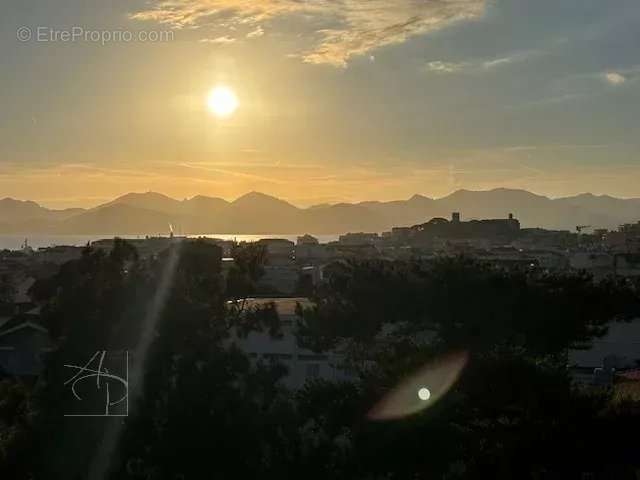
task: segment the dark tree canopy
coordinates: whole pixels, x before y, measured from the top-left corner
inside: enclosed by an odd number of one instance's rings
[[[588,471],[600,478],[631,478],[640,465],[636,438],[640,397],[632,382],[612,389],[583,391],[573,387],[567,372],[567,348],[585,345],[606,330],[607,322],[638,315],[637,287],[616,279],[597,283],[581,274],[546,275],[528,271],[505,271],[463,258],[441,259],[429,262],[343,261],[326,269],[328,281],[314,292],[314,307],[299,310],[301,342],[316,349],[340,347],[346,355],[345,364],[358,379],[352,382],[312,381],[299,391],[288,391],[279,380],[288,372],[278,363],[253,361],[230,343],[229,328],[241,336],[253,331],[267,331],[277,340],[283,329],[274,304],[248,309],[240,299],[252,291],[263,270],[264,250],[248,246],[235,251],[239,259],[224,282],[220,249],[203,242],[182,241],[156,257],[142,260],[127,242],[117,240],[111,253],[87,248],[80,259],[65,264],[54,277],[36,283],[31,293],[43,306],[43,318],[58,344],[41,381],[35,385],[13,380],[0,383],[0,476],[18,480],[85,479],[99,455],[108,452],[106,479],[290,478],[329,479],[581,478]],[[104,350],[132,351],[134,365],[143,361],[143,374],[133,389],[130,416],[122,420],[64,418],[64,364]],[[367,412],[415,371],[450,351],[469,351],[469,360],[453,388],[429,409],[392,421],[371,421]],[[115,432],[114,450],[107,450],[109,436]]]
[[[315,307],[303,312],[306,340],[322,346],[339,338],[351,338],[364,343],[372,341],[385,325],[400,324],[409,332],[433,331],[447,348],[485,352],[502,349],[526,352],[533,355],[558,354],[573,346],[581,345],[606,332],[606,326],[610,321],[629,319],[640,310],[636,291],[624,281],[611,279],[596,284],[585,274],[544,274],[526,271],[508,271],[462,257],[425,262],[355,261],[336,264],[327,284],[318,290]]]

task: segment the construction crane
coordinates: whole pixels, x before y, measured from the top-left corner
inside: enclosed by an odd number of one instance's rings
[[[591,227],[590,225],[578,225],[577,227],[576,225],[576,230],[579,234],[583,232],[582,231],[588,228],[592,228]]]

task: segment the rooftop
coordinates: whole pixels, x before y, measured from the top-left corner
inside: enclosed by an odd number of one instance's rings
[[[274,297],[276,298],[249,298],[245,299],[245,308],[261,307],[271,303],[275,304],[278,315],[296,315],[296,307],[298,303],[305,307],[309,307],[313,304],[308,298],[302,297],[290,297],[280,298]]]

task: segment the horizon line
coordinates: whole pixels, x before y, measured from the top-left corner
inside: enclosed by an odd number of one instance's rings
[[[344,201],[315,203],[305,207],[300,206],[285,198],[254,190],[245,193],[233,199],[198,193],[192,196],[179,199],[167,194],[152,190],[128,192],[117,196],[110,200],[106,199],[102,202],[92,206],[73,206],[62,208],[50,207],[46,205],[47,200],[20,199],[13,197],[3,197],[0,201],[11,200],[21,202],[32,202],[45,209],[55,211],[62,211],[74,209],[90,210],[101,207],[116,201],[128,195],[137,195],[156,194],[177,202],[182,202],[192,200],[197,197],[223,200],[230,205],[242,198],[254,194],[272,198],[287,203],[296,208],[303,210],[325,205],[330,206],[347,204],[352,205],[375,202],[380,203],[390,203],[402,201],[408,201],[415,197],[420,197],[436,201],[445,199],[459,192],[482,193],[487,193],[499,191],[522,192],[552,200],[567,199],[590,195],[597,198],[606,197],[618,200],[640,200],[640,197],[625,197],[608,194],[595,194],[591,192],[583,192],[571,195],[559,196],[552,196],[538,193],[522,188],[495,187],[493,188],[476,190],[468,188],[461,188],[451,191],[445,195],[437,197],[432,197],[419,193],[415,193],[407,198],[388,200],[377,200],[373,199],[354,201]]]

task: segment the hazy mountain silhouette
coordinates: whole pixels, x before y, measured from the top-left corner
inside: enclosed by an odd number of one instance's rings
[[[96,233],[108,235],[119,234],[150,234],[165,233],[169,231],[169,225],[174,221],[175,215],[170,213],[141,208],[122,203],[104,206],[93,209],[65,220],[58,225],[57,233],[90,234]]]
[[[182,203],[179,201],[162,194],[154,192],[148,192],[146,193],[129,193],[117,198],[114,200],[98,207],[95,210],[118,205],[126,205],[132,207],[166,213],[181,213]]]
[[[461,212],[463,219],[506,218],[510,212],[520,219],[522,226],[555,229],[574,230],[576,225],[591,225],[596,228],[615,228],[622,223],[635,222],[640,219],[640,199],[624,199],[588,194],[556,199],[552,199],[522,190],[496,189],[488,191],[460,190],[438,200],[416,194],[408,200],[386,202],[370,201],[357,203],[325,204],[302,209],[275,197],[256,192],[248,193],[231,202],[216,197],[198,196],[181,201],[155,192],[127,194],[107,203],[91,209],[48,210],[34,202],[9,199],[0,200],[0,231],[4,233],[56,233],[79,234],[155,234],[168,232],[170,223],[176,232],[185,234],[224,233],[250,234],[339,233],[350,231],[383,231],[395,226],[406,226],[424,222],[434,217],[449,217],[452,211]]]
[[[22,201],[9,198],[0,199],[0,218],[3,222],[22,221],[28,219],[64,219],[78,214],[84,212],[84,209],[78,208],[73,208],[61,210],[50,210],[43,207],[32,201]]]
[[[198,195],[190,199],[185,200],[182,204],[183,212],[194,216],[206,215],[210,215],[220,211],[229,205],[229,202],[223,199]]]
[[[631,217],[637,217],[640,210],[640,199],[620,199],[605,195],[598,196],[588,193],[572,197],[564,198],[557,200],[557,202],[575,206],[591,211],[593,214],[610,215],[614,212],[618,215],[622,216],[626,218]]]
[[[43,233],[56,231],[59,222],[66,219],[83,213],[84,209],[75,208],[60,210],[51,210],[43,207],[32,201],[22,201],[9,198],[0,199],[0,232],[5,233]]]

